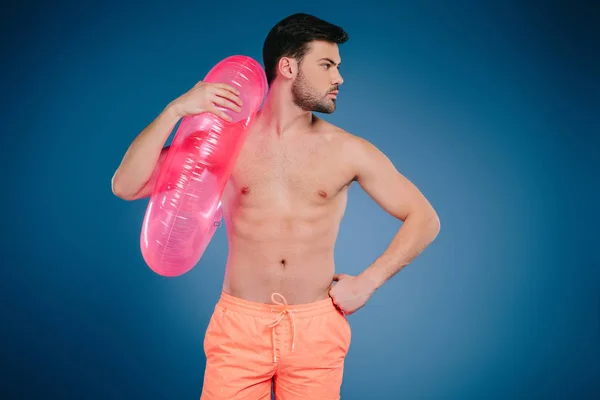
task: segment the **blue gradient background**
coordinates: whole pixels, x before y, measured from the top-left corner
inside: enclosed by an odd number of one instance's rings
[[[147,2],[143,5],[70,1],[60,5],[25,3],[3,13],[3,120],[2,139],[3,196],[2,281],[3,399],[54,395],[62,399],[195,399],[201,392],[204,366],[203,335],[221,289],[227,246],[224,227],[220,228],[198,266],[185,276],[168,280],[150,272],[139,252],[139,232],[147,201],[125,202],[111,194],[110,180],[130,142],[170,101],[187,90],[223,57],[241,52],[261,60],[262,43],[271,25],[289,14],[303,10],[345,27],[352,39],[341,47],[344,79],[337,112],[324,118],[374,143],[423,191],[441,216],[441,234],[422,255],[376,293],[366,307],[350,318],[353,334],[342,392],[342,399],[482,399],[537,398],[600,399],[600,253],[597,242],[600,175],[598,9],[557,2],[397,2],[393,7],[374,0],[352,7],[346,2],[306,1],[296,7],[279,2]],[[352,188],[336,251],[339,272],[360,273],[385,249],[401,224],[385,214],[357,185]]]

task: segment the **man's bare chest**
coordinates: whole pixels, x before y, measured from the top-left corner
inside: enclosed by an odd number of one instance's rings
[[[241,151],[229,181],[229,193],[251,201],[271,202],[271,204],[284,203],[292,206],[296,203],[308,204],[313,203],[318,204],[327,202],[336,197],[352,180],[352,173],[340,155],[336,153],[332,145],[314,140],[315,141],[280,143],[250,142]]]

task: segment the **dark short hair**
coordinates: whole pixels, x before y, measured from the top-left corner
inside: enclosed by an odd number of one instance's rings
[[[306,53],[311,42],[317,40],[340,44],[345,43],[349,38],[348,34],[342,28],[314,16],[304,13],[296,13],[285,18],[277,23],[269,32],[264,42],[263,49],[263,61],[267,78],[269,85],[275,79],[276,73],[276,66],[281,57],[290,57],[301,61]]]

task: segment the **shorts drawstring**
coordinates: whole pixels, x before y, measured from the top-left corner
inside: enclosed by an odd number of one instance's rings
[[[291,348],[293,352],[295,345],[295,321],[294,316],[295,310],[291,310],[286,307],[280,311],[273,321],[269,326],[272,330],[273,352],[274,362],[277,362],[276,350],[275,337],[275,327],[282,321],[286,314],[290,316],[293,330],[292,335],[292,343]],[[288,305],[286,300],[284,296],[278,293],[273,293],[271,297],[272,301],[276,304],[286,306]],[[283,303],[275,300],[275,295],[277,295],[283,299]]]

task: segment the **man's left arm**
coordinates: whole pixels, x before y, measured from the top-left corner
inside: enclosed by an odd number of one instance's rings
[[[440,223],[438,215],[430,203],[416,186],[408,179],[400,173],[385,154],[368,141],[357,137],[349,148],[349,152],[355,169],[355,180],[370,197],[389,214],[403,221],[402,225],[385,252],[357,277],[369,285],[373,291],[380,287],[402,269],[416,258],[436,237],[440,229]]]

